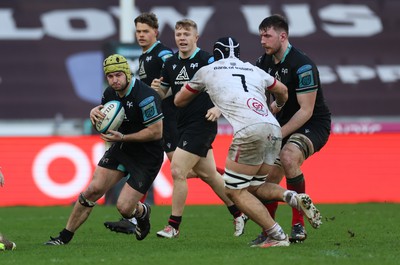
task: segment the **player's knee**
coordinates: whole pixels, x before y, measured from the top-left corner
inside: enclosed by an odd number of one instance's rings
[[[175,166],[171,166],[171,174],[174,181],[185,181],[186,179],[186,175],[182,170],[180,167]]]
[[[287,148],[285,148],[281,150],[280,155],[280,161],[282,165],[283,169],[284,168],[292,167],[295,164],[298,159],[295,158],[294,155],[293,151]]]

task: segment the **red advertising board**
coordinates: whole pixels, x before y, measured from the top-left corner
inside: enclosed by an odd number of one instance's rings
[[[98,136],[88,136],[84,137],[0,137],[0,165],[5,176],[5,185],[0,190],[0,206],[26,205],[31,206],[68,205],[75,201],[80,192],[86,187],[90,180],[95,166],[104,151],[104,145]],[[311,157],[305,164],[303,169],[307,182],[307,191],[317,203],[347,203],[370,202],[400,202],[400,195],[397,190],[400,184],[399,176],[400,168],[400,133],[394,134],[332,135],[326,147],[320,152]],[[156,205],[167,205],[171,204],[172,184],[169,168],[169,162],[166,160],[154,186],[154,199]],[[187,199],[187,204],[221,204],[221,202],[208,186],[198,179],[189,179],[189,195]],[[214,143],[214,149],[217,165],[223,167],[231,136],[227,135],[219,135]]]

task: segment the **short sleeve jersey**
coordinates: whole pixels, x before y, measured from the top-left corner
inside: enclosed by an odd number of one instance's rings
[[[161,101],[159,95],[154,90],[144,83],[136,79],[132,79],[131,85],[127,94],[122,99],[118,95],[111,87],[107,87],[103,94],[102,101],[103,106],[107,101],[116,100],[121,102],[125,110],[125,117],[123,122],[118,130],[119,131],[124,134],[135,133],[163,119],[163,114],[161,108]],[[155,152],[162,151],[161,144],[161,140],[155,140],[157,141],[143,142],[123,142],[123,147],[128,152],[140,153],[141,152]]]
[[[190,82],[185,86],[188,90],[194,93],[205,91],[209,94],[212,101],[221,111],[223,115],[229,122],[232,126],[235,133],[243,128],[256,123],[270,123],[279,126],[278,122],[269,110],[267,105],[265,92],[267,88],[271,88],[276,84],[276,80],[271,76],[261,69],[251,64],[235,58],[230,58],[217,61],[210,65],[205,66],[198,71]]]
[[[139,79],[145,83],[150,86],[152,82],[155,78],[160,78],[161,74],[161,70],[164,63],[167,59],[173,55],[173,53],[171,49],[165,46],[159,41],[157,41],[146,51],[139,57]]]
[[[275,64],[272,56],[265,54],[257,60],[256,65],[285,84],[288,88],[288,100],[280,112],[277,113],[277,118],[281,126],[287,123],[300,108],[296,95],[310,92],[317,91],[316,100],[312,116],[309,120],[320,120],[318,119],[330,120],[330,111],[325,101],[320,81],[318,69],[308,56],[301,51],[290,45],[289,46],[283,58],[279,63]]]
[[[179,57],[179,51],[166,61],[162,70],[162,75],[163,79],[161,85],[163,89],[171,88],[174,97],[185,83],[189,81],[200,68],[213,62],[213,57],[207,52],[198,48],[188,59],[183,59]],[[204,120],[208,109],[212,108],[214,106],[207,93],[202,93],[184,108],[178,108],[178,128],[184,127],[194,122],[198,122]]]

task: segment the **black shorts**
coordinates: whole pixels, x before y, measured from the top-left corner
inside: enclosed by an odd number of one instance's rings
[[[171,152],[176,150],[177,144],[179,140],[179,133],[177,127],[177,111],[175,106],[173,102],[173,96],[169,96],[162,101],[162,109],[164,117],[163,122],[163,148],[166,153]]]
[[[105,153],[97,165],[109,169],[118,170],[124,172],[128,178],[127,183],[134,189],[144,194],[148,191],[160,171],[163,161],[163,151],[161,147],[158,152],[147,153],[142,151],[135,154],[127,154],[120,149],[118,144],[113,144]]]
[[[186,151],[201,157],[206,157],[209,149],[212,149],[212,144],[217,134],[218,127],[217,126],[217,122],[212,122],[206,121],[202,122],[192,123],[189,125],[179,129],[179,138],[178,147]]]
[[[327,142],[330,135],[331,129],[331,120],[327,118],[327,119],[310,120],[307,122],[301,127],[292,134],[297,133],[302,134],[309,138],[313,144],[314,149],[314,153],[320,151],[322,148]],[[289,136],[283,139],[282,146],[283,147],[286,143],[290,136],[289,134]]]

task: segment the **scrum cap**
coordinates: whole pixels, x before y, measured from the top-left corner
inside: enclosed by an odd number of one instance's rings
[[[229,58],[235,58],[233,57],[239,58],[240,56],[240,49],[239,44],[234,38],[230,37],[225,37],[217,40],[214,45],[213,51],[214,59],[217,60]]]
[[[113,72],[124,72],[126,76],[128,84],[131,81],[132,75],[127,59],[123,56],[118,54],[113,54],[106,58],[103,63],[103,67],[105,75],[106,75]]]

